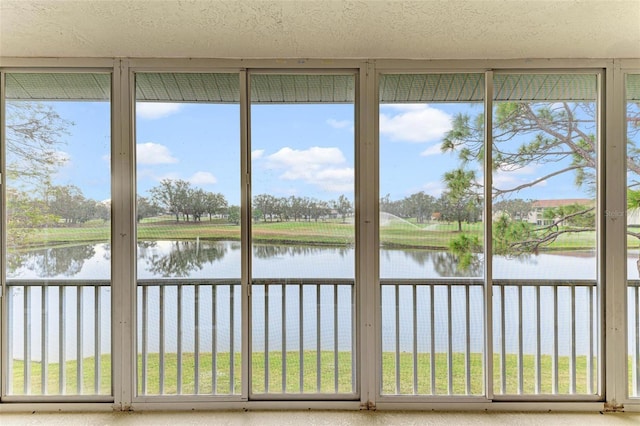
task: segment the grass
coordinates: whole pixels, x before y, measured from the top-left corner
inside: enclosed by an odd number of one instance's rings
[[[94,381],[95,373],[95,357],[88,357],[83,359],[82,364],[82,388],[79,393],[77,386],[77,361],[67,361],[64,366],[65,376],[65,381],[64,394],[74,395],[81,394],[96,395]],[[100,386],[97,394],[104,395],[111,395],[111,356],[107,354],[100,357]],[[46,386],[46,393],[52,395],[60,395],[60,363],[50,363],[47,365]],[[14,360],[12,364],[13,390],[13,395],[20,395],[24,394],[24,379],[25,381],[24,361],[18,360]],[[31,362],[30,367],[31,371],[30,378],[28,382],[31,389],[30,395],[42,395],[42,362]]]
[[[352,222],[345,222],[338,220],[317,221],[261,222],[252,224],[252,240],[257,243],[343,246],[355,244],[355,228]],[[218,220],[210,221],[204,218],[202,222],[178,222],[165,218],[151,218],[139,223],[137,229],[137,239],[142,240],[194,240],[198,238],[202,240],[239,240],[241,227]],[[437,250],[448,250],[450,241],[459,234],[456,223],[415,224],[405,221],[395,221],[380,227],[380,246],[391,248],[417,248]],[[22,248],[29,248],[66,244],[109,242],[110,230],[108,223],[92,222],[81,226],[45,228],[28,232]],[[564,234],[544,249],[549,250],[567,250],[592,249],[595,245],[595,232],[590,232]],[[483,223],[468,224],[463,222],[463,233],[477,236],[483,245]],[[629,248],[637,248],[639,243],[637,239],[629,236],[628,243]]]
[[[303,366],[301,372],[299,352],[287,352],[285,361],[281,352],[273,351],[269,353],[269,368],[267,377],[264,352],[255,352],[252,356],[251,384],[253,393],[283,393],[283,365],[286,364],[285,393],[300,393],[300,378],[302,373],[302,393],[334,393],[337,373],[337,393],[352,393],[355,386],[352,382],[352,354],[348,352],[338,352],[338,372],[334,366],[334,351],[324,351],[320,353],[320,376],[318,381],[317,366],[318,353],[314,351],[303,351]],[[177,355],[173,353],[165,354],[164,363],[163,389],[160,388],[160,354],[153,353],[146,356],[146,378],[142,377],[142,357],[138,356],[138,393],[149,395],[203,394],[226,395],[240,393],[242,383],[241,372],[241,356],[238,352],[234,357],[233,390],[231,385],[230,353],[218,353],[215,358],[216,366],[214,370],[211,353],[201,353],[198,359],[198,389],[195,385],[196,360],[193,353],[182,353],[182,375],[178,383]],[[435,388],[431,388],[431,359],[429,353],[419,353],[415,361],[417,368],[417,383],[416,394],[457,395],[482,395],[484,391],[483,355],[479,353],[469,354],[470,375],[469,392],[467,392],[465,361],[464,353],[452,354],[452,389],[448,390],[448,360],[445,353],[437,353],[434,360]],[[413,395],[414,360],[411,353],[400,353],[399,358],[399,389],[396,389],[396,365],[394,353],[386,352],[382,354],[381,393],[391,395],[398,394]],[[65,393],[69,395],[84,394],[94,394],[94,358],[90,357],[83,360],[82,392],[78,392],[76,385],[76,361],[68,361],[65,365],[66,382]],[[507,354],[505,363],[506,375],[506,386],[504,394],[518,394],[518,360],[516,354]],[[523,394],[535,395],[535,356],[524,354],[523,359]],[[575,394],[588,394],[587,358],[579,355],[576,359]],[[570,394],[570,358],[565,356],[558,359],[558,394]],[[552,357],[544,354],[541,358],[541,394],[552,394]],[[14,360],[12,368],[13,395],[24,395],[24,361]],[[111,395],[110,369],[111,365],[109,354],[101,357],[101,378],[99,394]],[[48,365],[47,392],[53,395],[59,394],[59,364],[52,363]],[[30,395],[41,395],[41,362],[31,362]],[[501,394],[501,368],[499,354],[494,354],[494,392]],[[594,359],[592,376],[593,380],[592,392],[596,390],[595,382],[596,372]],[[141,386],[145,379],[146,393]],[[633,386],[629,378],[629,390]],[[268,379],[268,391],[264,381]],[[629,372],[632,365],[630,359]]]

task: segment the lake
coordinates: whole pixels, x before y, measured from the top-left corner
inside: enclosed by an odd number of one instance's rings
[[[137,269],[139,279],[166,278],[240,278],[240,242],[229,241],[155,241],[139,243]],[[252,265],[254,278],[353,278],[355,274],[355,250],[351,247],[296,246],[292,245],[266,245],[256,244],[253,248]],[[110,279],[110,244],[89,244],[48,248],[20,253],[9,253],[7,261],[7,279]],[[493,273],[495,279],[527,278],[534,279],[596,279],[596,260],[594,251],[575,252],[557,252],[517,257],[494,256]],[[415,249],[380,249],[380,278],[408,278],[483,277],[481,261],[467,269],[459,268],[453,256],[449,252]],[[629,274],[635,273],[638,254],[629,252]]]

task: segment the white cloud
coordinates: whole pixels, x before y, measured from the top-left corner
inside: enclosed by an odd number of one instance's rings
[[[145,119],[156,119],[160,118],[165,117],[178,112],[182,108],[182,104],[174,103],[141,102],[137,102],[136,105],[136,113],[137,117]]]
[[[314,147],[304,150],[300,150],[284,147],[277,152],[266,157],[266,168],[283,171],[279,178],[283,180],[300,181],[317,186],[324,190],[334,192],[344,192],[353,190],[354,170],[346,164],[346,160],[341,150],[334,147]]]
[[[344,156],[339,148],[333,147],[314,147],[304,150],[299,150],[285,147],[267,157],[269,167],[277,169],[287,168],[298,173],[304,173],[309,169],[316,169],[329,164],[340,164],[346,161]]]
[[[350,192],[354,190],[353,182],[354,176],[354,169],[349,167],[340,168],[326,169],[317,173],[314,180],[309,183],[313,183],[326,191],[333,192]]]
[[[264,149],[258,149],[260,150],[255,150],[251,152],[251,159],[254,160],[262,158],[263,155],[265,151]]]
[[[437,198],[440,197],[443,192],[444,192],[445,188],[444,184],[442,182],[432,181],[433,182],[428,182],[423,185],[422,186],[422,190],[427,194],[433,196]]]
[[[431,146],[420,153],[420,156],[428,156],[437,155],[442,153],[441,147],[440,143],[435,145]]]
[[[209,172],[204,172],[200,171],[197,172],[188,179],[187,180],[191,183],[195,185],[208,185],[217,183],[217,179],[214,175]]]
[[[178,162],[178,159],[172,156],[168,148],[164,145],[148,142],[149,143],[137,144],[137,163],[140,164],[152,165],[157,164],[169,164]]]
[[[403,141],[420,143],[440,140],[451,128],[452,117],[448,114],[440,110],[425,104],[413,104],[407,105],[399,104],[390,109],[398,110],[399,114],[393,114],[381,113],[379,121],[380,131],[381,134],[387,136],[393,141]]]
[[[352,122],[349,120],[344,120],[328,119],[326,122],[332,127],[337,129],[346,128],[350,126],[352,126]]]
[[[502,190],[507,190],[522,185],[528,184],[539,178],[531,175],[536,174],[539,167],[535,165],[519,166],[521,165],[514,164],[502,163],[498,171],[493,173],[492,180],[494,188]],[[538,183],[534,186],[546,186],[548,181],[544,180]]]

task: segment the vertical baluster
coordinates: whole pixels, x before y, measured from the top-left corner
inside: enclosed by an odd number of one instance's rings
[[[447,285],[447,328],[448,345],[447,350],[447,358],[448,380],[448,394],[451,395],[453,394],[453,347],[452,324],[452,290],[451,285]]]
[[[334,317],[334,392],[338,394],[339,384],[339,374],[338,341],[338,286],[334,283],[333,287],[334,305],[333,303]]]
[[[570,310],[571,322],[571,329],[570,338],[571,346],[570,369],[570,383],[569,394],[576,394],[576,326],[575,297],[575,286],[572,285],[570,289],[571,297],[571,306]]]
[[[430,297],[430,378],[431,394],[434,395],[436,394],[436,376],[435,367],[436,365],[435,360],[436,356],[435,333],[435,316],[434,285],[429,285]]]
[[[635,396],[640,396],[640,286],[635,288],[636,308],[635,316],[636,328],[635,338],[636,342],[636,357],[633,370],[635,374]]]
[[[23,312],[24,318],[24,335],[23,339],[24,350],[23,354],[24,358],[24,364],[23,387],[25,395],[31,395],[31,314],[30,316],[31,308],[31,286],[24,286]]]
[[[535,393],[540,395],[541,391],[541,309],[540,290],[540,286],[536,284],[535,288],[536,294],[536,346],[535,369]]]
[[[142,311],[141,316],[142,326],[141,337],[142,341],[141,344],[142,348],[141,371],[141,391],[142,395],[147,395],[148,377],[148,306],[148,286],[142,286]]]
[[[48,382],[48,336],[49,332],[48,327],[48,285],[46,282],[42,284],[41,291],[41,369],[41,394],[45,396],[48,392],[47,388]]]
[[[83,346],[82,325],[83,305],[82,307],[83,286],[77,286],[76,288],[76,333],[77,337],[76,348],[76,356],[77,360],[76,367],[76,384],[77,394],[82,394],[83,366]]]
[[[194,394],[199,394],[199,370],[200,362],[199,358],[200,352],[200,340],[199,319],[200,313],[199,294],[200,286],[196,283],[194,287],[194,334],[195,332],[194,341]]]
[[[286,284],[283,283],[281,286],[281,311],[282,333],[282,386],[282,393],[286,393],[287,364],[287,357],[286,334]]]
[[[181,284],[177,284],[177,359],[176,364],[177,368],[176,391],[178,395],[182,395],[182,339],[183,335],[182,316],[182,296],[183,288]]]
[[[212,288],[212,394],[217,394],[217,323],[217,285],[213,283]]]
[[[165,361],[165,302],[164,304],[165,296],[165,285],[161,283],[160,287],[159,304],[159,390],[160,394],[164,394]]]
[[[505,322],[506,324],[505,316],[506,318],[505,307],[505,285],[501,285],[500,290],[500,308],[501,340],[500,358],[501,378],[501,393],[504,394],[507,392],[506,387],[507,378],[506,375],[506,329]]]
[[[413,364],[413,393],[414,395],[418,393],[418,366],[417,359],[418,355],[417,340],[417,289],[416,285],[412,285],[412,312],[413,334],[412,356]]]
[[[8,394],[14,394],[14,359],[13,348],[14,344],[13,339],[14,332],[12,327],[7,327],[6,329],[8,334],[7,345],[7,355],[6,359],[7,365],[7,374],[8,380],[4,380],[7,386]],[[12,321],[14,317],[14,306],[13,301],[18,287],[7,287],[8,296],[6,301],[7,307],[7,317]],[[0,330],[2,330],[1,326]]]
[[[465,333],[466,337],[465,356],[465,390],[467,395],[471,394],[471,365],[470,357],[471,351],[470,308],[470,287],[468,283],[465,287],[465,310],[466,314],[465,319]]]
[[[552,367],[552,393],[557,395],[558,391],[558,287],[554,285],[553,290],[553,321],[554,325],[553,336],[553,344]]]
[[[351,341],[351,388],[353,392],[356,381],[356,358],[355,354],[357,353],[356,344],[356,340],[355,336],[357,335],[356,327],[355,314],[356,299],[355,283],[348,287],[350,293],[351,299],[350,307],[351,329],[351,335],[350,333]]]
[[[587,391],[590,395],[594,393],[593,378],[593,357],[594,335],[594,326],[593,303],[593,292],[598,288],[594,286],[587,289],[588,293],[588,308],[589,312],[588,321],[589,345],[587,353]]]
[[[269,286],[266,282],[264,285],[264,301],[265,299],[264,318],[265,333],[264,338],[264,371],[265,369],[264,376],[265,376],[264,381],[265,393],[269,393],[269,374],[270,370],[269,353]]]
[[[61,395],[66,394],[66,355],[65,351],[66,335],[66,324],[65,320],[66,316],[66,286],[60,286],[59,293],[59,366],[59,394]]]
[[[230,327],[229,325],[230,333],[230,340],[229,344],[230,350],[230,359],[229,363],[230,367],[229,375],[230,379],[230,393],[233,394],[235,393],[235,302],[235,292],[236,284],[230,284]]]
[[[320,285],[316,284],[316,301],[317,305],[316,314],[316,336],[317,340],[316,345],[317,349],[316,354],[317,361],[316,366],[317,388],[317,393],[321,393],[321,292]]]
[[[303,287],[301,282],[298,287],[299,289],[299,329],[299,345],[300,349],[299,356],[300,373],[299,380],[299,392],[302,393],[304,392],[304,331],[304,309],[303,302],[304,304]]]
[[[101,303],[101,290],[100,286],[95,286],[94,289],[94,341],[94,394],[100,394],[101,380]]]
[[[523,393],[523,309],[522,302],[523,304],[522,293],[522,286],[517,286],[518,292],[518,358],[517,362],[518,372],[518,387],[517,391],[519,395]]]
[[[399,309],[400,311],[399,300],[399,285],[394,285],[395,293],[395,394],[400,394],[401,389],[400,388],[400,328]]]

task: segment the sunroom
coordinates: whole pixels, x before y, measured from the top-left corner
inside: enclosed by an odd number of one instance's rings
[[[134,58],[37,59],[3,57],[0,64],[1,250],[2,303],[0,412],[29,409],[135,410],[284,409],[554,410],[633,411],[640,405],[640,232],[632,219],[640,207],[640,64],[637,59],[490,60],[438,61],[391,59],[156,59]]]

